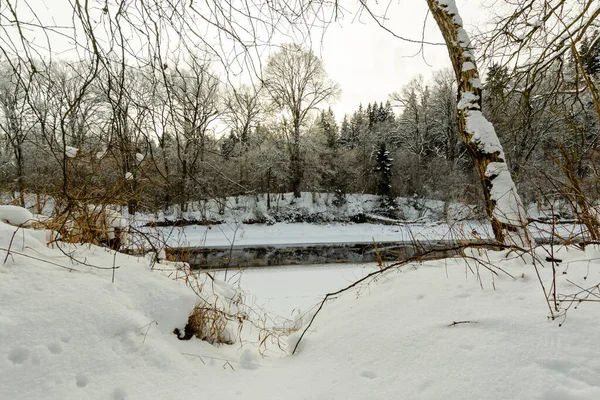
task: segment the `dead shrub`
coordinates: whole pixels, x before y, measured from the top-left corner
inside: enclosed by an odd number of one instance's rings
[[[75,203],[64,211],[53,217],[40,222],[41,226],[52,231],[59,232],[56,236],[56,240],[73,243],[88,243],[98,245],[103,245],[115,250],[118,250],[128,237],[128,231],[127,222],[115,208],[105,204],[98,205]]]
[[[177,329],[175,332],[179,339],[189,339],[192,337],[196,337],[211,344],[227,344],[232,345],[234,341],[226,327],[230,321],[238,320],[241,325],[242,321],[240,317],[232,316],[218,309],[214,305],[211,307],[197,305],[194,309],[188,320],[183,338]]]

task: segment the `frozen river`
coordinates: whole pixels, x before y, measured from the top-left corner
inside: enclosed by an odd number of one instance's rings
[[[240,271],[230,269],[227,273],[227,279],[229,283],[239,284],[247,295],[246,303],[267,310],[276,315],[291,318],[299,312],[306,312],[321,301],[327,293],[343,288],[378,268],[373,262],[365,264],[335,264],[303,266],[299,267],[295,266],[267,268],[251,268]],[[210,271],[211,275],[221,279],[225,279],[225,271]]]

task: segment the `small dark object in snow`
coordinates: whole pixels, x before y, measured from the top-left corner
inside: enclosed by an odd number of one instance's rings
[[[546,257],[545,261],[550,262],[552,262],[561,263],[563,260],[550,257],[549,255],[548,257]]]
[[[363,213],[359,213],[355,215],[354,215],[350,218],[353,223],[365,223],[367,222],[367,218],[365,214]]]
[[[189,340],[194,336],[194,332],[191,324],[188,322],[185,327],[184,330],[184,334],[182,335],[180,330],[179,328],[175,328],[173,332],[177,337],[180,340]]]
[[[450,327],[461,324],[471,324],[478,323],[477,321],[473,321],[467,320],[465,321],[453,321],[453,323],[449,324],[448,327]]]

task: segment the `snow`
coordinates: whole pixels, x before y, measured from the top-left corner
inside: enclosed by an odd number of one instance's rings
[[[503,160],[505,159],[503,150],[493,126],[483,115],[481,111],[477,110],[465,110],[466,130],[471,136],[471,141],[475,142],[484,151],[489,154],[498,153],[499,157]]]
[[[600,308],[594,301],[570,302],[571,295],[594,300],[598,294],[600,247],[589,246],[585,249],[555,247],[555,257],[563,260],[557,267],[557,292],[563,300],[556,320],[549,319],[549,310],[530,258],[505,251],[467,252],[472,259],[447,259],[407,265],[374,278],[327,302],[302,340],[295,356],[285,354],[298,340],[300,332],[292,329],[306,325],[322,295],[342,288],[378,267],[366,266],[305,267],[229,271],[229,285],[222,282],[224,271],[213,276],[219,293],[226,298],[241,292],[234,283],[238,281],[246,299],[253,299],[239,342],[229,345],[214,346],[199,340],[179,341],[172,332],[175,327],[181,328],[197,299],[171,264],[157,264],[152,271],[149,259],[130,257],[93,246],[70,246],[63,248],[87,264],[103,267],[119,266],[112,284],[112,270],[95,269],[69,260],[61,250],[45,246],[44,232],[25,229],[15,237],[11,254],[0,268],[0,397],[8,399],[92,399],[198,398],[241,398],[249,400],[442,398],[447,399],[594,399],[600,396],[600,349],[595,340],[600,327]],[[262,347],[257,339],[268,332],[248,329],[250,320],[258,326],[281,327],[279,346],[268,337]],[[15,227],[0,223],[0,248],[7,248]],[[546,288],[551,288],[551,263],[539,261],[539,273]],[[551,249],[537,248],[536,255],[543,260]],[[490,266],[499,273],[495,276],[484,266]],[[71,272],[54,264],[76,269]]]
[[[343,264],[334,266],[320,265],[292,266],[276,268],[251,268],[240,273],[228,271],[228,281],[235,282],[240,281],[241,286],[247,297],[247,301],[254,305],[286,318],[293,318],[313,308],[331,290],[344,287],[372,272],[378,268],[375,264]],[[225,271],[214,271],[215,278],[225,279]]]
[[[292,193],[276,194],[271,194],[271,208],[267,209],[267,195],[263,194],[211,199],[207,201],[191,202],[187,212],[181,212],[176,206],[171,210],[153,215],[136,214],[135,219],[141,222],[163,221],[181,219],[201,221],[236,223],[245,222],[264,222],[271,223],[277,221],[297,222],[301,221],[320,222],[347,222],[357,216],[381,211],[381,197],[376,195],[360,194],[349,194],[343,195],[343,204],[336,206],[337,196],[332,193],[318,193],[302,192],[300,198],[294,198]],[[394,199],[398,209],[398,219],[406,221],[413,221],[417,220],[430,222],[444,220],[460,220],[474,217],[475,209],[472,205],[420,198],[416,197],[406,198],[399,197]]]
[[[155,248],[161,249],[165,246],[178,247],[245,247],[271,245],[281,247],[320,244],[336,244],[429,241],[471,239],[492,239],[493,235],[489,222],[465,221],[451,224],[443,223],[417,223],[398,225],[327,223],[329,224],[285,223],[277,223],[272,225],[254,224],[249,225],[230,223],[209,226],[193,225],[182,227],[174,227],[140,228],[144,233],[153,240]],[[565,239],[576,239],[582,237],[582,226],[574,224],[558,224],[554,227],[550,224],[533,223],[528,226],[533,238],[551,238],[553,229],[555,236]],[[509,194],[499,196],[500,201],[510,201]],[[516,214],[508,214],[509,218],[516,218]],[[506,215],[497,215],[502,220]],[[513,204],[511,210],[517,210]],[[379,217],[383,222],[387,219]]]
[[[65,146],[65,153],[67,157],[72,158],[76,157],[79,150],[80,149],[70,146]]]
[[[482,89],[482,84],[480,79],[478,78],[472,78],[471,77],[470,82],[474,88]]]
[[[520,221],[524,220],[526,216],[525,210],[516,192],[509,170],[505,162],[493,162],[488,165],[485,174],[486,177],[490,177],[495,176],[493,185],[490,189],[490,196],[496,203],[494,210],[494,216],[497,220],[510,225],[520,225]]]
[[[480,108],[479,104],[477,104],[478,99],[479,101],[479,96],[470,91],[466,92],[463,92],[460,100],[458,104],[457,103],[457,108],[460,110],[466,110],[474,108]]]
[[[465,72],[476,69],[475,68],[475,64],[469,61],[465,62],[464,62],[462,67],[462,71]]]
[[[21,226],[19,225],[28,226],[33,220],[33,216],[31,212],[26,209],[22,207],[10,205],[0,205],[0,220],[16,226]]]
[[[134,179],[134,175],[130,172],[126,172],[125,175],[125,179],[128,180],[132,180]]]
[[[177,227],[142,228],[145,233],[155,238],[159,245],[164,243],[172,247],[187,247],[204,246],[208,247],[237,245],[235,246],[308,244],[329,243],[366,243],[392,241],[430,240],[451,239],[457,237],[474,237],[470,235],[474,230],[479,237],[488,237],[490,233],[487,225],[477,221],[466,221],[452,225],[432,223],[397,225],[331,223],[327,224],[289,223],[278,223],[271,225],[255,224],[247,225],[231,223],[210,226],[194,225]]]
[[[0,368],[3,378],[0,382],[0,397],[10,399],[31,399],[107,398],[116,393],[131,393],[123,389],[131,384],[131,372],[125,376],[119,376],[125,367],[131,371],[143,366],[169,367],[174,360],[168,355],[177,351],[171,340],[161,340],[144,349],[141,343],[142,326],[150,326],[154,334],[148,343],[156,337],[171,338],[174,327],[185,325],[185,321],[196,300],[185,285],[148,272],[148,262],[120,254],[115,257],[114,253],[94,246],[68,247],[64,252],[46,246],[43,231],[25,231],[23,235],[16,235],[6,262],[0,269],[0,356]],[[90,265],[105,267],[120,266],[115,271],[115,284],[111,283],[112,270],[97,270],[78,263],[71,263],[65,253],[72,252],[75,257]],[[13,227],[0,223],[0,246],[8,250]],[[76,269],[71,272],[54,264]]]
[[[457,16],[457,15],[453,17],[453,18],[455,25],[458,25],[457,32],[458,39],[459,41],[459,45],[464,49],[468,49],[472,48],[471,41],[469,36],[466,31],[462,26],[462,20],[460,24],[456,24]],[[468,58],[472,59],[471,53],[468,53],[467,56],[471,56]]]
[[[138,162],[140,162],[144,160],[144,155],[140,153],[136,153],[136,155],[135,155]]]

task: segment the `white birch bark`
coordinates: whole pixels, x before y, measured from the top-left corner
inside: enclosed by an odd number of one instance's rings
[[[482,183],[488,213],[496,239],[506,244],[512,244],[528,248],[534,244],[526,226],[527,220],[524,207],[508,169],[504,152],[493,126],[484,116],[481,111],[482,99],[482,87],[469,36],[463,27],[463,23],[454,0],[427,0],[428,5],[443,35],[453,66],[458,86],[458,125],[462,140],[473,159]]]

